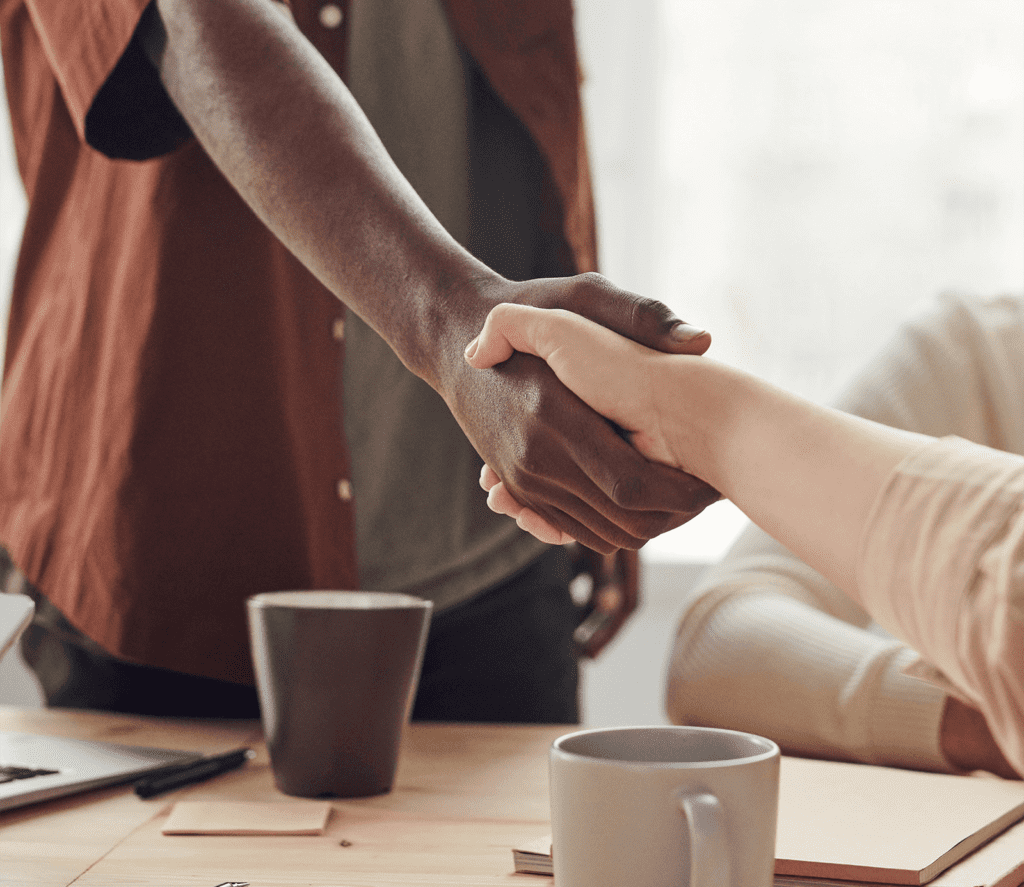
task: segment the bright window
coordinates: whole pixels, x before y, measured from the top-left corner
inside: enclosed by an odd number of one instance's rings
[[[713,355],[815,399],[827,399],[913,307],[945,290],[989,293],[1024,290],[1024,5],[1017,0],[644,0],[627,4],[601,0],[576,0],[600,227],[603,269],[616,283],[670,304],[680,316],[713,332]],[[743,522],[718,503],[696,521],[646,546],[649,558],[699,560],[721,552]]]

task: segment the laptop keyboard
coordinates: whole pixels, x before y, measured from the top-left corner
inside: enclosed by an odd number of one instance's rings
[[[0,784],[31,778],[36,776],[51,775],[59,773],[59,770],[34,768],[30,767],[14,765],[0,765]]]

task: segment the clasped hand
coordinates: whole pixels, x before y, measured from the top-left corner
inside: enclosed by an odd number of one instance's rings
[[[595,411],[623,431],[635,454],[672,470],[685,467],[671,449],[667,435],[663,434],[657,380],[660,360],[671,356],[658,352],[566,310],[544,310],[529,306],[505,303],[493,308],[480,333],[466,348],[466,361],[475,369],[486,369],[508,362],[518,354],[539,356],[566,387]],[[546,543],[564,544],[580,537],[547,519],[544,514],[520,501],[502,476],[489,464],[483,466],[480,485],[488,492],[488,503],[492,510],[513,517],[520,527]],[[621,463],[633,467],[634,461],[623,459]]]

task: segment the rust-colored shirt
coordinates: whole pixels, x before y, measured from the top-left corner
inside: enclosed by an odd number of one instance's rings
[[[16,152],[30,207],[12,295],[0,422],[0,538],[29,579],[82,631],[113,654],[137,662],[235,681],[251,681],[243,599],[261,589],[357,586],[349,455],[342,435],[336,371],[344,344],[333,333],[344,308],[277,242],[228,185],[184,126],[131,37],[146,0],[0,0],[0,36]],[[566,0],[498,4],[447,0],[452,29],[505,103],[521,118],[542,151],[550,178],[548,215],[565,234],[567,264],[583,270],[595,267],[594,227],[580,111],[571,4]],[[292,2],[297,24],[339,72],[344,71],[345,28],[324,26],[316,3]]]

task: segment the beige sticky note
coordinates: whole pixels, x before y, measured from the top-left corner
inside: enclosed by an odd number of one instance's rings
[[[175,804],[167,821],[161,831],[165,835],[318,835],[323,833],[331,810],[330,802],[302,801],[258,802],[180,801]]]

